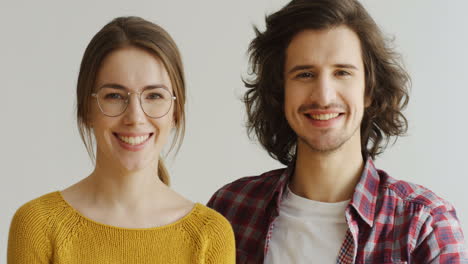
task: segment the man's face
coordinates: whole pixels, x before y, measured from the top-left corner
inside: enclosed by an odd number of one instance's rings
[[[298,147],[306,146],[313,151],[322,152],[331,152],[337,150],[350,141],[352,148],[360,148],[360,127],[365,106],[365,77],[360,42],[356,33],[345,26],[340,26],[323,30],[305,30],[294,36],[286,51],[285,72],[285,114],[289,124],[298,136]]]

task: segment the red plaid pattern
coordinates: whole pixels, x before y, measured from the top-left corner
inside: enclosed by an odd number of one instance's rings
[[[371,159],[368,159],[351,201],[345,212],[345,216],[349,227],[338,256],[336,263],[348,264],[353,263],[429,263],[433,264],[442,263],[449,264],[468,263],[468,259],[464,246],[463,234],[453,206],[422,186],[393,179],[383,171],[376,169]],[[294,169],[291,165],[289,168],[270,171],[259,176],[242,178],[226,185],[216,192],[207,205],[223,214],[232,224],[236,237],[237,263],[263,263],[279,209],[283,192]]]

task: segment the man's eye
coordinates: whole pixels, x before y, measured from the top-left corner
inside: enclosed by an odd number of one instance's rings
[[[297,74],[295,78],[301,79],[305,79],[314,77],[314,75],[310,72],[304,72]]]
[[[336,73],[337,76],[347,76],[352,75],[348,72],[343,70],[338,70]]]

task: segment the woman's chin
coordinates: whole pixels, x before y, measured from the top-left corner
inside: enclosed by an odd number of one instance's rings
[[[127,172],[135,172],[147,169],[151,167],[158,168],[152,163],[156,163],[149,160],[143,159],[120,159],[119,161],[121,169]]]
[[[116,155],[99,155],[104,152],[99,152],[97,156],[96,163],[99,167],[107,168],[112,169],[116,169],[123,172],[135,172],[154,168],[155,171],[157,168],[159,157],[154,153],[142,153],[113,151],[110,151]]]
[[[136,172],[148,169],[148,168],[152,166],[147,165],[149,164],[136,163],[133,163],[129,164],[122,164],[123,169],[128,172]]]

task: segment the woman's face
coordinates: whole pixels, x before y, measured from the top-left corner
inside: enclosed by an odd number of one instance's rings
[[[100,110],[97,99],[93,98],[90,121],[96,140],[97,149],[96,166],[103,165],[119,166],[129,172],[151,167],[156,171],[159,155],[167,141],[173,126],[174,110],[174,103],[172,103],[165,116],[155,119],[147,116],[140,105],[139,95],[135,93],[163,88],[173,94],[171,82],[165,67],[157,57],[142,49],[134,47],[125,47],[112,52],[103,61],[98,73],[94,92],[107,91],[106,98],[110,102],[121,95],[131,92],[126,110],[119,116],[111,117],[104,115]]]

